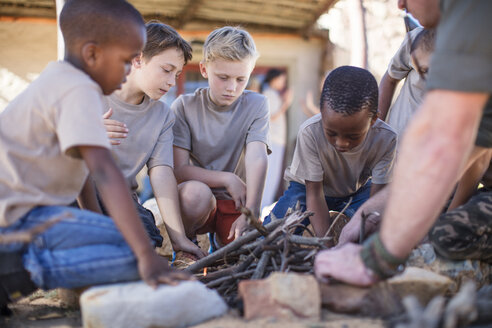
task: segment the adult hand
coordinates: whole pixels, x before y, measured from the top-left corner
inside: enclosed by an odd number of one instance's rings
[[[361,245],[349,243],[337,249],[331,250],[325,250],[318,253],[315,259],[314,266],[315,276],[321,281],[326,283],[331,278],[354,285],[363,286],[368,286],[377,282],[377,278],[372,274],[370,270],[366,268],[361,258],[360,253],[362,249]]]
[[[119,145],[122,141],[118,139],[123,139],[127,137],[128,130],[125,124],[116,120],[112,120],[109,118],[113,115],[113,110],[111,107],[107,112],[103,114],[103,122],[107,131],[107,135],[110,141],[111,145]]]
[[[236,209],[239,209],[240,207],[245,205],[246,199],[246,184],[236,175],[232,173],[229,176],[229,177],[228,181],[225,187],[233,199],[235,203]]]
[[[291,105],[293,100],[293,93],[292,89],[287,89],[283,94],[283,100],[287,107]]]
[[[181,280],[193,280],[194,278],[189,274],[183,271],[180,271],[170,268],[167,260],[159,256],[153,250],[146,255],[138,258],[138,268],[140,276],[147,284],[154,288],[161,284],[177,285]]]
[[[248,225],[246,221],[246,216],[242,213],[234,222],[231,227],[230,232],[228,236],[228,239],[234,238],[235,239],[239,237],[245,232]]]

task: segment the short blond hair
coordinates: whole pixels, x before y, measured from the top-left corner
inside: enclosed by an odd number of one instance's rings
[[[220,58],[225,60],[236,61],[242,60],[249,57],[255,60],[259,57],[254,41],[250,34],[245,30],[239,27],[225,26],[214,30],[210,33],[205,41],[203,49],[203,62],[210,62]]]

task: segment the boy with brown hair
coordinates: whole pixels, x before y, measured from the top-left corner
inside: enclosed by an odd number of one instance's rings
[[[259,216],[262,194],[267,166],[267,159],[269,116],[266,97],[245,89],[258,56],[254,42],[248,32],[239,28],[227,26],[213,31],[205,41],[200,69],[202,76],[208,79],[209,87],[196,90],[194,94],[181,95],[171,106],[176,116],[176,122],[174,126],[174,156],[176,177],[181,184],[179,188],[183,211],[182,215],[188,238],[198,233],[215,232],[217,236],[214,240],[219,247],[228,243],[242,234],[247,226],[245,215],[239,212],[241,205],[251,209],[256,217]],[[200,188],[190,183],[192,181],[201,181]]]
[[[104,111],[103,97],[120,87],[129,71],[132,59],[139,54],[146,40],[144,23],[138,11],[125,0],[71,0],[66,3],[60,15],[60,23],[66,47],[64,61],[50,63],[37,80],[7,106],[0,116],[0,234],[28,229],[64,212],[69,212],[73,218],[64,220],[38,236],[28,245],[13,244],[1,246],[0,252],[7,263],[21,263],[13,274],[11,265],[2,265],[2,269],[11,269],[7,278],[21,275],[32,279],[3,281],[6,276],[1,274],[0,303],[2,307],[18,295],[17,291],[28,285],[45,289],[58,287],[73,288],[141,278],[152,285],[184,277],[182,273],[170,271],[166,261],[156,254],[139,220],[123,177],[111,156],[109,143],[101,118]],[[87,194],[82,191],[89,173],[95,182],[112,218],[91,212],[69,207],[79,194],[83,199]]]
[[[271,212],[278,218],[283,218],[289,207],[295,208],[297,201],[303,210],[314,211],[310,221],[317,236],[324,236],[331,224],[329,210],[341,211],[346,206],[345,213],[350,218],[367,199],[385,186],[390,180],[396,153],[397,135],[389,126],[377,118],[378,89],[376,79],[366,70],[350,66],[342,66],[332,71],[324,81],[320,103],[321,113],[314,116],[301,125],[292,162],[285,172],[285,178],[290,185]],[[270,222],[270,216],[266,216],[264,224]]]
[[[163,240],[157,227],[152,212],[141,205],[136,194],[137,184],[136,175],[146,166],[154,194],[174,250],[183,251],[202,257],[206,254],[186,236],[181,217],[177,185],[173,169],[173,127],[175,119],[171,109],[159,99],[173,87],[184,66],[192,57],[192,48],[172,27],[157,21],[151,21],[146,24],[147,42],[142,52],[132,60],[132,69],[121,89],[106,97],[108,111],[105,115],[105,124],[113,146],[112,153],[133,192],[134,203],[148,233],[155,245],[160,248]]]

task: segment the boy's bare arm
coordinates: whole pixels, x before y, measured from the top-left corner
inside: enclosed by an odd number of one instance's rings
[[[150,169],[149,174],[150,180],[158,206],[171,241],[174,251],[182,250],[195,255],[200,258],[206,256],[205,252],[187,238],[180,212],[179,199],[177,185],[173,170],[170,166],[157,166]]]
[[[158,256],[153,249],[149,238],[146,233],[142,224],[139,219],[135,208],[127,185],[122,174],[115,163],[109,150],[101,147],[84,146],[80,146],[79,150],[102,197],[104,204],[119,230],[133,251],[138,261],[138,268],[141,278],[151,286],[155,286],[159,283],[169,283],[173,284],[178,279],[185,279],[189,276],[181,272],[171,271],[166,260]]]
[[[258,141],[254,141],[247,144],[246,148],[245,157],[246,183],[246,202],[245,206],[252,211],[254,216],[258,218],[260,214],[261,201],[262,197],[266,174],[268,164],[267,161],[267,154],[266,145],[262,142]],[[232,224],[228,239],[235,235],[235,238],[239,237],[244,231],[247,225],[246,222],[246,216],[243,214]]]
[[[92,178],[88,176],[81,192],[77,200],[79,207],[82,209],[90,210],[91,211],[102,214],[102,210],[100,206],[96,194],[96,190]]]
[[[378,108],[379,118],[385,122],[395,91],[396,87],[399,81],[391,77],[388,73],[388,71],[386,71],[381,80],[379,87],[379,97]]]
[[[460,179],[456,190],[448,209],[448,211],[452,210],[467,202],[477,189],[479,183],[489,166],[492,154],[490,149],[481,147],[475,146],[469,159],[467,167]]]
[[[231,195],[236,204],[236,207],[245,206],[246,202],[246,185],[235,173],[210,170],[198,167],[190,164],[190,156],[188,150],[175,146],[173,147],[174,161],[174,170],[178,183],[193,180],[203,182],[211,188],[226,188]]]
[[[377,193],[381,190],[385,188],[386,184],[376,184],[372,183],[371,186],[370,193],[370,197],[374,196]]]
[[[328,206],[327,206],[324,194],[323,185],[321,181],[317,182],[309,181],[305,181],[306,187],[306,202],[307,210],[315,213],[310,219],[312,225],[316,236],[321,237],[326,233],[331,223]]]

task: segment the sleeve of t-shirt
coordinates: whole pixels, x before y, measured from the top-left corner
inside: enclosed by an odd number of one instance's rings
[[[168,114],[162,126],[161,132],[147,163],[148,170],[156,166],[168,166],[173,168],[173,127],[175,123],[175,116],[168,108]]]
[[[405,79],[409,72],[413,69],[411,65],[410,53],[411,45],[412,41],[415,37],[423,28],[418,28],[406,34],[404,40],[400,46],[398,50],[392,58],[388,67],[388,72],[389,76],[395,79],[400,80]]]
[[[257,115],[249,127],[246,139],[246,144],[254,141],[258,141],[262,142],[266,145],[269,152],[270,152],[269,138],[268,133],[269,135],[269,112],[268,103],[266,97],[262,97],[264,98],[258,110]]]
[[[191,133],[190,128],[186,120],[184,110],[184,103],[181,95],[171,104],[171,109],[174,114],[175,118],[175,122],[173,128],[174,139],[173,144],[175,146],[191,151]]]
[[[103,123],[102,115],[104,111],[103,98],[102,94],[95,87],[79,86],[66,93],[60,100],[57,106],[56,125],[56,131],[61,150],[66,154],[73,157],[81,158],[77,146],[96,146],[110,149],[110,144]]]
[[[386,151],[379,161],[376,164],[372,170],[372,183],[377,184],[387,184],[391,182],[392,175],[395,163],[395,160],[397,152],[397,138],[395,134],[390,142],[387,147]]]
[[[316,142],[314,137],[307,127],[299,132],[290,170],[290,173],[300,179],[317,182],[319,181],[323,181],[323,170],[316,147]]]
[[[435,51],[432,57],[429,67],[428,89],[441,89],[468,92],[479,92],[492,93],[492,32],[492,21],[491,17],[492,9],[492,1],[485,0],[477,1],[443,0],[441,4],[441,17],[436,33],[436,40]]]

